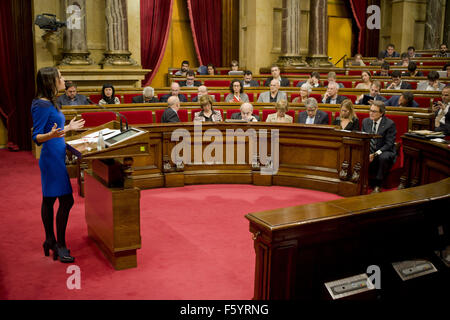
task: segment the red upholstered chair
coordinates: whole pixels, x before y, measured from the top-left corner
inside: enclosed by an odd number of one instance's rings
[[[355,103],[357,96],[355,95],[351,95],[345,94],[346,97],[351,100],[353,104]]]
[[[304,80],[294,80],[293,83],[293,87],[296,87],[299,82],[303,82],[307,80],[306,79]]]
[[[349,70],[348,73],[349,76],[356,75],[361,75],[362,71],[363,70]]]
[[[428,77],[428,73],[431,71],[429,70],[420,70],[426,78],[427,75]]]
[[[269,114],[275,113],[277,111],[274,109],[271,110],[265,109],[262,112],[262,121],[265,122]],[[285,113],[289,115],[294,119],[295,122],[295,110],[290,110]]]
[[[178,116],[181,122],[188,122],[188,113],[186,109],[179,109],[177,113],[178,113]],[[156,123],[161,123],[161,119],[165,109],[161,109],[159,110],[155,110],[155,113]]]
[[[417,88],[417,82],[415,81],[409,81],[407,82],[411,85],[412,89],[416,90]]]
[[[250,102],[254,102],[254,93],[247,92],[246,94],[248,95],[249,99]]]
[[[153,123],[152,111],[150,110],[140,110],[136,111],[124,111],[118,112],[123,115],[127,118],[127,120],[129,125],[140,124],[149,124]]]
[[[117,119],[117,117],[115,113],[106,111],[104,112],[96,112],[82,113],[81,116],[85,121],[84,127],[95,127],[106,123]]]
[[[298,93],[293,93],[289,96],[291,96],[291,102],[296,98],[300,96],[300,94]]]
[[[332,115],[333,117],[332,111],[327,111],[323,110],[328,114],[328,124],[331,124],[332,122]]]
[[[91,94],[93,95],[89,95],[90,100],[92,100],[92,102],[97,103],[97,105],[102,98],[101,94]]]
[[[321,103],[322,99],[322,95],[320,94],[310,94],[310,96],[308,96],[316,99],[318,103]]]
[[[163,114],[165,110],[166,109],[158,109],[160,110],[155,110],[155,115],[156,123],[161,123],[161,119]]]
[[[166,95],[168,93],[158,93],[157,96],[159,101],[160,101],[162,96]]]
[[[386,114],[386,117],[394,121],[397,131],[396,135],[397,153],[397,158],[396,162],[391,169],[391,171],[403,167],[404,161],[403,148],[402,143],[401,136],[406,133],[411,129],[412,118],[406,115],[394,115]]]
[[[432,98],[428,97],[422,97],[418,96],[413,99],[418,103],[420,107],[425,108],[430,108],[431,106],[431,102]]]
[[[143,95],[140,93],[136,94],[124,94],[123,97],[123,103],[132,103],[132,101],[133,97]]]
[[[205,86],[210,87],[229,87],[230,83],[230,81],[228,80],[205,80],[204,83]]]

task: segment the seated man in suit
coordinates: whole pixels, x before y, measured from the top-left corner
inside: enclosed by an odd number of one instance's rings
[[[275,79],[279,81],[281,87],[289,87],[290,84],[288,79],[280,76],[280,70],[278,66],[277,65],[273,65],[271,68],[271,71],[272,77],[267,78],[264,84],[264,86],[269,86],[272,80]]]
[[[280,85],[279,81],[275,79],[272,79],[270,83],[270,91],[268,91],[261,93],[259,97],[257,102],[260,103],[264,103],[277,102],[281,100],[287,100],[287,95],[285,92],[279,91]]]
[[[195,73],[193,70],[189,70],[186,74],[186,80],[180,81],[179,83],[180,87],[199,87],[201,84],[201,82],[195,80]]]
[[[169,97],[174,96],[178,97],[179,101],[182,102],[187,102],[187,99],[185,95],[181,94],[180,93],[180,85],[176,82],[172,82],[171,87],[171,93],[169,94],[163,95],[160,100],[160,102],[168,102]]]
[[[388,44],[385,51],[383,51],[384,57],[387,58],[391,58],[400,57],[399,53],[396,52],[394,44]]]
[[[450,85],[446,85],[442,91],[442,101],[438,101],[433,104],[433,110],[436,116],[435,121],[435,131],[441,131],[446,135],[450,135],[450,114],[449,110],[450,106]]]
[[[154,96],[154,89],[151,87],[148,86],[143,89],[143,94],[139,96],[136,96],[132,98],[132,103],[157,103],[158,101],[157,97]]]
[[[77,94],[77,87],[76,83],[70,81],[66,81],[68,82],[65,82],[65,94],[60,96],[57,98],[57,102],[62,106],[63,105],[87,105],[91,104],[88,101],[86,96],[79,94]]]
[[[343,102],[348,97],[339,95],[338,96],[339,86],[336,82],[332,81],[333,82],[329,82],[327,90],[324,95],[322,101],[322,103],[333,104],[339,104]]]
[[[175,96],[172,96],[168,98],[168,107],[164,112],[161,119],[161,123],[180,122],[180,120],[177,113],[180,107],[180,103],[179,99]]]
[[[258,116],[254,115],[253,114],[253,107],[251,103],[243,103],[240,108],[240,112],[238,113],[233,113],[231,117],[231,119],[240,120],[246,120],[249,122],[256,122],[260,120]]]
[[[391,73],[392,83],[385,89],[390,90],[395,90],[412,89],[412,86],[407,82],[402,81],[401,78],[401,73],[399,70],[395,70]]]
[[[395,141],[396,135],[396,128],[395,124],[392,120],[385,117],[385,106],[383,102],[379,101],[373,101],[372,105],[370,106],[368,118],[363,119],[362,124],[362,131],[368,133],[374,133],[380,135],[380,138],[374,138],[370,140],[369,169],[369,176],[372,176],[373,193],[377,193],[381,191],[381,187],[387,176],[391,167],[395,163],[396,157]]]
[[[370,101],[372,100],[377,101],[381,101],[386,103],[387,99],[384,97],[380,95],[381,84],[378,80],[374,80],[370,86],[370,89],[369,94],[363,94],[359,96],[355,103],[361,105],[370,105]]]
[[[408,53],[404,52],[400,55],[401,61],[394,64],[397,66],[405,67],[407,68],[410,62],[410,57],[409,59]]]
[[[434,70],[433,70],[428,73],[427,77],[427,81],[422,81],[418,84],[417,89],[417,90],[422,91],[441,91],[445,86],[445,84],[439,82],[440,77],[438,72]]]
[[[313,71],[309,76],[308,80],[300,82],[297,83],[296,87],[301,87],[303,84],[308,83],[312,88],[316,88],[320,87],[320,73],[316,71]]]
[[[403,74],[404,76],[415,77],[423,77],[423,73],[422,72],[417,70],[417,66],[416,62],[412,61],[408,63],[408,71]]]
[[[257,80],[253,80],[252,77],[252,73],[250,70],[246,70],[245,72],[244,70],[244,74],[243,87],[259,87],[259,83]]]
[[[198,102],[201,96],[206,95],[208,95],[208,90],[206,86],[202,85],[198,87],[198,92],[196,97],[192,98],[192,102]],[[214,102],[215,100],[215,99],[214,95],[211,95],[211,96]]]
[[[311,97],[311,98],[306,99],[304,103],[306,108],[306,111],[300,112],[298,118],[298,123],[303,124],[324,124],[328,125],[329,124],[329,120],[328,115],[327,113],[323,111],[318,109],[318,104],[316,99]]]
[[[386,101],[385,105],[388,106],[412,107],[416,108],[420,106],[418,103],[414,101],[414,97],[412,92],[403,92],[400,96],[396,95],[397,96],[393,96],[388,100]]]

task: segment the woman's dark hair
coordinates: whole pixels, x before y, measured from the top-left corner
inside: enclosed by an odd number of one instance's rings
[[[45,98],[52,102],[54,106],[57,110],[60,110],[60,106],[58,104],[56,99],[58,91],[56,82],[59,77],[57,68],[53,67],[45,67],[40,69],[37,73],[36,80],[37,88],[36,99]]]
[[[209,63],[208,65],[207,63],[207,68],[211,66],[213,68],[214,72],[214,74],[216,74],[216,70],[215,66],[211,63]]]
[[[107,83],[103,85],[102,90],[102,94],[101,92],[102,98],[107,104],[115,104],[115,90],[112,84]],[[112,93],[111,97],[107,97],[105,94],[105,90],[106,88],[110,88],[112,89]]]
[[[230,86],[229,88],[231,93],[234,93],[233,86],[234,83],[237,82],[239,83],[241,88],[240,89],[240,93],[243,93],[244,91],[242,82],[239,80],[235,79],[231,81]]]

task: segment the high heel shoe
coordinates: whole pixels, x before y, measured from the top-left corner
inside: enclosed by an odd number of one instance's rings
[[[74,262],[75,258],[71,256],[70,255],[70,251],[65,247],[63,247],[57,246],[57,251],[54,252],[54,260],[57,260],[59,257],[59,260],[63,263],[70,263]]]
[[[55,247],[57,242],[51,241],[46,240],[43,244],[44,255],[47,256],[49,256],[50,252],[50,250],[53,250],[55,253],[56,249]]]

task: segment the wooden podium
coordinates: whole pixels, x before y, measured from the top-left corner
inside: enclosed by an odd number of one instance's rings
[[[128,179],[132,172],[131,168],[135,157],[148,156],[148,150],[149,132],[133,128],[117,137],[109,147],[97,151],[97,143],[86,137],[93,136],[102,129],[117,130],[121,128],[116,120],[67,139],[67,148],[81,160],[88,161],[90,169],[84,171],[85,214],[89,237],[94,240],[100,249],[116,270],[137,267],[136,250],[141,247],[140,224],[140,189],[132,186]],[[105,141],[109,140],[106,135]]]

